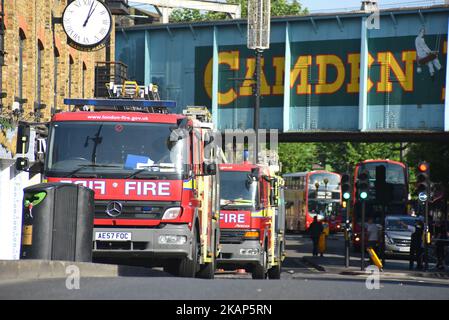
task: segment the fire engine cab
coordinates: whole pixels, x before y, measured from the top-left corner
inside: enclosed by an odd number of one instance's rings
[[[179,276],[213,278],[220,234],[218,221],[219,215],[218,177],[215,163],[206,161],[212,149],[207,147],[211,140],[210,133],[213,128],[210,114],[206,108],[189,108],[182,114],[169,113],[177,104],[173,101],[160,101],[156,86],[141,87],[131,81],[120,85],[110,84],[108,88],[110,97],[94,99],[65,99],[65,104],[73,107],[72,111],[56,113],[51,119],[44,175],[49,182],[64,182],[81,184],[95,191],[95,205],[93,255],[95,261],[156,266],[163,266],[166,271]]]
[[[283,179],[275,174],[277,169],[273,166],[245,162],[241,164],[220,164],[220,225],[221,235],[220,242],[222,246],[218,261],[219,267],[227,270],[244,269],[252,274],[253,279],[279,279],[281,274],[281,265],[284,258],[285,238],[285,206],[283,192]]]

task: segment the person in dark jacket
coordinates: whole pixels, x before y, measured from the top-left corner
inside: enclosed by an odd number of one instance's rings
[[[412,270],[414,265],[414,261],[416,261],[417,265],[417,269],[422,269],[423,267],[423,230],[424,232],[423,223],[419,220],[416,224],[415,229],[411,236],[410,255],[410,260],[409,269]]]
[[[317,216],[314,216],[313,222],[310,225],[308,231],[313,243],[313,256],[318,256],[318,245],[321,233],[323,232],[323,226],[318,220]]]

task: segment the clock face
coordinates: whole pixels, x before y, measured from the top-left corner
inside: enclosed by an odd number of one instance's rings
[[[112,19],[110,11],[104,3],[96,0],[77,0],[70,3],[65,9],[63,15],[63,27],[65,32],[70,40],[79,46],[84,47],[94,47],[102,43],[110,34],[112,26]]]

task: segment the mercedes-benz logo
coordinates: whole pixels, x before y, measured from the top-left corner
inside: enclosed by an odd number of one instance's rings
[[[109,202],[106,208],[106,212],[109,216],[113,217],[117,217],[118,216],[122,213],[123,206],[120,202],[114,201],[110,201],[112,202]]]

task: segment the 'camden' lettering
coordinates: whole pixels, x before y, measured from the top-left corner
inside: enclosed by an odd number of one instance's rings
[[[330,95],[340,91],[350,94],[359,94],[360,64],[360,53],[350,53],[343,57],[332,54],[304,55],[297,56],[293,59],[290,74],[290,88],[298,95]],[[374,54],[368,54],[368,67],[371,71],[368,79],[367,92],[374,90],[378,93],[388,93],[393,91],[393,83],[398,83],[400,89],[404,92],[413,92],[413,86],[415,74],[414,66],[417,62],[416,50],[404,50],[396,54],[389,52],[378,52]],[[255,69],[255,59],[251,57],[242,60],[239,50],[219,52],[218,59],[220,65],[234,72],[244,72],[245,78],[238,87],[223,87],[218,93],[218,104],[223,105],[231,104],[241,97],[253,96],[252,87],[254,83],[252,79]],[[266,58],[261,60],[262,69],[261,80],[261,96],[282,95],[284,91],[283,76],[285,69],[285,57],[273,57],[268,67]],[[210,59],[205,68],[203,76],[203,84],[207,96],[212,97],[212,59]],[[268,70],[272,75],[273,79],[266,79]],[[315,72],[316,81],[311,78],[311,72]],[[377,79],[374,83],[372,79]]]

